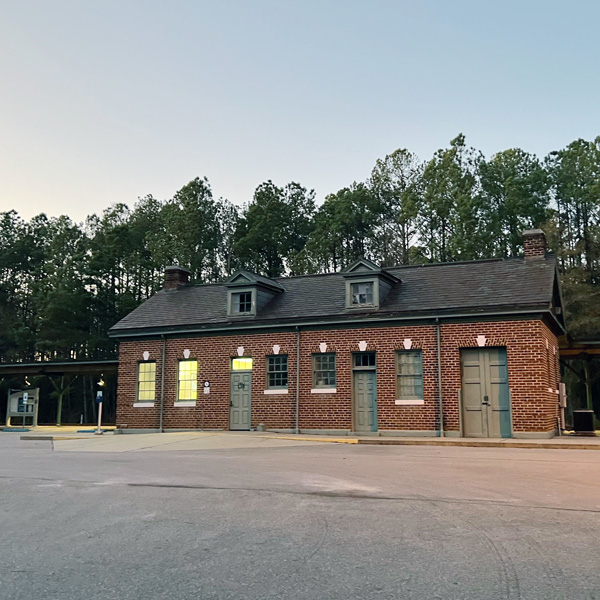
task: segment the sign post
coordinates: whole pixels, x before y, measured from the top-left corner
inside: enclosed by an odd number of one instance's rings
[[[100,435],[103,433],[101,427],[102,412],[103,398],[103,391],[98,389],[96,397],[96,401],[98,404],[98,425],[96,433],[96,435]]]

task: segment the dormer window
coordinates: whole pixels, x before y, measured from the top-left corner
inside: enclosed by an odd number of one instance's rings
[[[262,276],[243,270],[235,272],[224,284],[227,289],[227,315],[233,317],[255,317],[276,296],[284,291],[283,286],[279,283]]]
[[[250,316],[256,314],[255,303],[256,305],[255,296],[255,290],[247,288],[246,289],[231,291],[229,293],[228,314],[232,316]]]
[[[363,258],[361,258],[350,266],[347,270],[341,273],[345,280],[346,292],[346,309],[353,309],[363,308],[367,309],[378,309],[385,298],[395,283],[400,283],[400,279],[389,273],[375,264]]]
[[[351,283],[352,299],[352,306],[370,305],[374,305],[374,292],[373,294],[374,283],[370,280],[369,282]]]
[[[249,292],[232,293],[233,307],[233,314],[247,314],[252,312],[252,291],[247,291]]]

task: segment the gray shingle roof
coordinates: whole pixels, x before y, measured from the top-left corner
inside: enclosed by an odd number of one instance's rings
[[[523,261],[523,259],[489,260],[391,268],[385,270],[402,280],[394,285],[378,309],[346,309],[345,304],[345,281],[341,273],[337,273],[274,279],[284,285],[285,291],[277,295],[254,317],[232,317],[227,315],[227,288],[222,284],[195,285],[171,291],[160,291],[112,327],[111,335],[131,334],[138,330],[153,330],[229,328],[235,329],[250,325],[270,325],[346,319],[351,321],[368,317],[375,318],[443,315],[448,313],[466,315],[484,312],[534,309],[548,310],[552,301],[555,276],[555,257],[550,255],[544,260]]]

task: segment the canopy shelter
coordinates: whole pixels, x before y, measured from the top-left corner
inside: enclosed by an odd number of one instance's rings
[[[63,397],[68,393],[77,377],[81,375],[103,378],[110,375],[116,376],[118,371],[118,360],[91,360],[79,361],[75,360],[4,364],[0,363],[0,378],[15,376],[47,376],[53,386],[57,399],[56,425],[61,425]],[[11,391],[17,390],[9,390],[9,397]],[[85,406],[85,395],[83,402]]]
[[[566,336],[561,341],[559,349],[560,360],[562,364],[572,372],[585,384],[586,392],[586,404],[588,410],[593,410],[593,403],[592,388],[596,380],[600,377],[600,373],[594,373],[591,364],[594,359],[600,360],[600,340],[574,340]],[[575,368],[571,363],[576,360],[582,361],[583,367],[583,373]]]
[[[71,361],[53,361],[24,363],[0,364],[0,376],[21,375],[54,375],[59,376],[67,374],[86,375],[100,375],[117,374],[118,366],[118,360],[103,360],[81,361],[69,360]]]

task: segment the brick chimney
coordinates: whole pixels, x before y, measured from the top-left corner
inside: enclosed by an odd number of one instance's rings
[[[169,266],[165,268],[164,289],[167,290],[175,290],[182,286],[189,284],[190,271],[179,266]]]
[[[540,229],[526,230],[523,233],[524,256],[526,261],[540,259],[544,259],[546,254],[546,238],[544,232]]]

